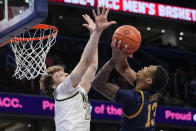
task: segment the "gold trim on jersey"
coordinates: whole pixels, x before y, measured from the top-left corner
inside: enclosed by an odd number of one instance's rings
[[[142,91],[138,90],[139,91],[135,90],[140,93],[142,98],[142,103],[138,111],[134,114],[130,116],[126,115],[124,112],[123,110],[123,115],[128,118],[131,119],[137,117],[141,112],[143,108],[144,102],[144,95]]]

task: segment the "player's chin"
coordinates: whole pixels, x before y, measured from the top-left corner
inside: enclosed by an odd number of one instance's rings
[[[136,74],[137,77],[140,75],[141,71],[138,71]]]
[[[59,78],[59,84],[63,82],[66,78],[68,76],[63,76]]]
[[[140,71],[136,73],[136,77],[137,79],[141,78],[141,72]]]
[[[137,79],[139,75],[137,71],[136,76]]]
[[[65,73],[64,77],[65,75],[65,78],[70,74],[66,73]]]

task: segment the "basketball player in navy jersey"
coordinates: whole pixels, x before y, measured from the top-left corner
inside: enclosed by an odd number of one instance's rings
[[[131,69],[127,61],[128,56],[123,53],[128,49],[126,45],[122,50],[120,49],[121,41],[114,40],[112,43],[112,56],[110,60],[103,66],[96,76],[92,83],[92,87],[97,91],[102,94],[106,97],[113,101],[122,104],[123,113],[122,115],[120,131],[155,131],[155,120],[157,105],[157,93],[163,89],[167,85],[168,79],[168,75],[166,70],[161,66],[156,66],[152,65],[148,67],[145,67],[136,73],[135,71]],[[133,87],[134,85],[135,89],[129,90],[121,90],[118,86],[111,83],[107,83],[110,72],[115,68]]]

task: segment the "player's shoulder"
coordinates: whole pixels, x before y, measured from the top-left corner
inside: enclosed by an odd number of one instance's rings
[[[144,102],[147,104],[154,102],[157,102],[158,100],[158,93],[146,91],[143,91],[144,97]]]
[[[118,103],[119,101],[122,102],[122,101],[130,103],[131,100],[133,102],[138,100],[139,101],[141,99],[142,95],[142,91],[131,89],[127,90],[129,89],[119,89],[117,92],[117,93],[115,98]]]
[[[140,90],[130,89],[119,89],[117,92],[117,93],[122,94],[129,96],[135,95],[134,96],[140,95],[141,90],[140,92]]]
[[[145,97],[156,96],[157,98],[158,94],[158,93],[153,92],[149,91],[142,90],[144,91],[142,91]]]
[[[54,92],[54,98],[55,96],[56,100],[60,100],[60,101],[69,99],[76,96],[79,92],[79,88],[80,88],[79,86],[73,87],[70,79],[70,74],[63,82],[58,85]]]

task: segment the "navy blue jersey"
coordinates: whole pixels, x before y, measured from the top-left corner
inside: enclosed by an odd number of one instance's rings
[[[150,92],[146,91],[134,90],[125,90],[119,89],[117,92],[115,99],[118,103],[122,104],[123,111],[123,115],[121,121],[121,126],[120,131],[154,131],[155,129],[155,120],[157,104],[157,94]]]

